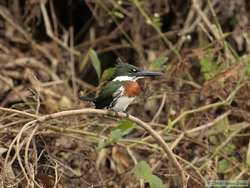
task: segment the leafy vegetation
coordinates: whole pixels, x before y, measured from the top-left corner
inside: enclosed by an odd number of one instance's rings
[[[106,140],[100,140],[100,141],[97,148],[98,150],[102,149],[107,146],[109,145],[116,144],[120,139],[128,134],[133,130],[135,126],[134,123],[128,120],[122,120],[111,132],[110,137]]]
[[[90,49],[90,58],[97,74],[97,75],[100,80],[101,72],[101,62],[100,62],[98,57],[96,53],[93,49]]]
[[[149,165],[144,161],[140,161],[134,168],[134,173],[135,177],[139,179],[143,179],[146,182],[148,182],[151,188],[163,188],[164,186],[161,179],[158,177],[152,174],[152,171]]]

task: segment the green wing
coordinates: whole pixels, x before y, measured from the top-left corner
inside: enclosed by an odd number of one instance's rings
[[[96,99],[95,106],[96,104],[96,108],[102,108],[109,107],[109,106],[116,97],[114,94],[115,92],[118,96],[119,94],[120,93],[116,93],[119,88],[123,85],[123,82],[119,81],[112,81],[110,82],[109,82],[104,86]]]

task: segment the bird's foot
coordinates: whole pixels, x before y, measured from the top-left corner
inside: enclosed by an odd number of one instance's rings
[[[118,112],[112,109],[108,109],[108,115],[110,116],[117,117],[118,116]]]
[[[123,110],[123,114],[124,112],[126,114],[126,118],[130,117],[129,116],[129,112],[128,114],[127,110]]]

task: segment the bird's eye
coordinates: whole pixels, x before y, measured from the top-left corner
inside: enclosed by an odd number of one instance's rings
[[[138,72],[138,70],[134,68],[129,70],[129,74],[132,74]]]

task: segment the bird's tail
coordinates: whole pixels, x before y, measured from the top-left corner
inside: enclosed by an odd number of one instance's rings
[[[95,102],[97,100],[93,97],[81,96],[80,97],[79,96],[80,100],[92,102]]]

